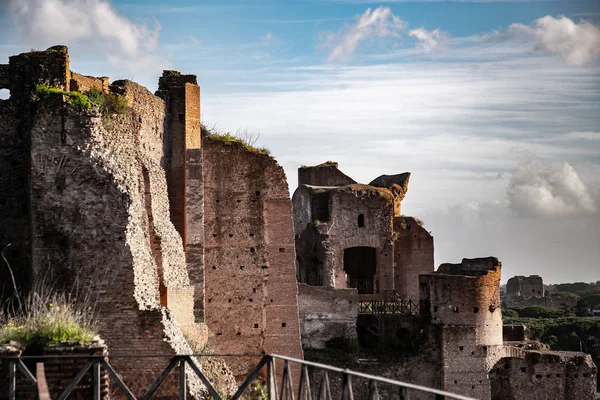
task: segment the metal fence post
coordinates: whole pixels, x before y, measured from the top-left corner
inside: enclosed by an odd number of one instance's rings
[[[9,362],[9,372],[8,393],[8,399],[11,400],[15,400],[16,380],[16,360],[12,360],[10,361]]]
[[[179,399],[181,400],[185,400],[187,391],[186,384],[185,362],[184,358],[183,357],[180,361],[179,368]]]
[[[100,400],[101,387],[100,372],[100,364],[99,360],[95,360],[92,367],[92,375],[93,395],[93,399],[96,400]]]

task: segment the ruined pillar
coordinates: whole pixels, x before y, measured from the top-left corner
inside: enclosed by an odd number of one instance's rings
[[[164,138],[165,155],[164,166],[166,172],[171,218],[172,222],[182,238],[190,280],[194,287],[194,311],[197,316],[203,315],[204,305],[204,252],[203,248],[204,228],[204,210],[202,168],[202,154],[200,134],[200,89],[195,75],[183,75],[175,71],[164,71],[159,81],[159,88],[157,95],[165,99],[167,111],[166,121],[167,127]]]

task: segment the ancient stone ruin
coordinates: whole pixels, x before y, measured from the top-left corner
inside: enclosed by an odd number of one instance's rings
[[[299,169],[299,186],[291,200],[284,172],[273,157],[242,142],[210,133],[200,125],[200,90],[195,76],[165,70],[155,95],[132,81],[84,76],[70,70],[67,48],[56,46],[46,50],[11,56],[8,64],[0,65],[0,89],[10,89],[10,98],[0,103],[0,245],[22,293],[33,289],[43,281],[57,290],[84,290],[93,301],[99,334],[106,344],[111,363],[136,395],[143,394],[165,367],[165,359],[149,357],[142,362],[118,355],[191,354],[209,350],[214,353],[276,353],[303,359],[304,350],[323,349],[336,342],[352,343],[368,350],[372,346],[401,346],[405,354],[389,363],[365,365],[366,371],[484,399],[538,398],[531,388],[540,387],[552,399],[594,399],[596,368],[586,354],[526,350],[525,338],[513,333],[511,343],[503,342],[499,287],[501,264],[496,258],[466,259],[459,264],[443,264],[434,272],[433,238],[418,219],[401,214],[401,201],[407,193],[410,174],[384,175],[362,185],[342,173],[334,162]],[[234,389],[233,377],[242,380],[257,358],[239,358],[202,365],[205,370],[219,370],[214,376],[228,394]],[[14,296],[9,269],[2,265],[0,279],[3,300]],[[189,395],[202,398],[202,384],[188,373]],[[165,385],[158,396],[170,396],[177,382]],[[88,103],[92,94],[107,99],[105,103]],[[417,352],[406,343],[427,343]]]

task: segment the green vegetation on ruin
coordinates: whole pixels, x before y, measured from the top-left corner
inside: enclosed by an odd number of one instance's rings
[[[43,84],[38,84],[36,87],[36,94],[41,97],[54,96],[58,95],[67,97],[70,103],[80,110],[82,111],[86,111],[90,109],[92,105],[89,98],[85,94],[78,92],[74,92],[64,91],[60,89]]]
[[[228,132],[223,133],[217,132],[213,129],[209,129],[203,125],[202,130],[206,137],[226,143],[238,144],[252,153],[264,155],[270,155],[270,150],[265,147],[255,147],[254,144],[258,138],[258,134],[247,132],[249,131],[239,131],[235,134]]]
[[[85,94],[91,103],[97,105],[99,109],[103,116],[113,114],[122,114],[126,112],[128,108],[128,104],[126,98],[122,96],[112,93],[107,93],[93,88],[88,91]]]
[[[15,342],[24,347],[32,345],[41,346],[69,341],[74,341],[86,343],[92,342],[95,335],[94,328],[89,307],[85,307],[63,295],[45,295],[38,292],[32,292],[18,311],[9,312],[0,319],[0,344]]]

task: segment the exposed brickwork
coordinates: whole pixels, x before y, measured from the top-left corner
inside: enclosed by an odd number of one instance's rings
[[[329,161],[328,162],[315,166],[303,166],[298,169],[298,185],[329,186],[343,186],[357,183],[338,169],[338,163]]]
[[[523,358],[508,357],[500,360],[490,372],[491,390],[491,400],[512,400],[563,399],[567,400],[586,399],[594,399],[596,395],[596,368],[589,355],[580,353],[554,352],[536,352],[532,351],[526,353]]]
[[[70,91],[86,92],[92,89],[104,92],[108,92],[109,88],[109,77],[95,77],[82,75],[71,71],[70,87]]]
[[[529,298],[544,298],[545,293],[542,276],[537,275],[533,275],[528,277],[522,276],[516,276],[509,279],[506,286],[506,300],[510,302],[516,297]]]
[[[418,300],[419,296],[419,275],[433,272],[434,266],[434,243],[433,238],[429,232],[424,228],[413,217],[396,217],[393,222],[394,226],[394,235],[396,239],[394,243],[394,257],[395,269],[394,273],[395,289],[402,298]]]
[[[203,137],[204,160],[205,214],[205,319],[214,335],[208,340],[214,350],[232,353],[278,353],[302,358],[297,300],[297,287],[294,263],[295,256],[292,225],[291,204],[283,169],[269,156],[251,152],[238,143],[228,143],[208,137]],[[231,367],[236,375],[241,376],[255,360],[231,362]]]

